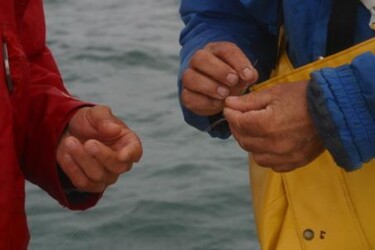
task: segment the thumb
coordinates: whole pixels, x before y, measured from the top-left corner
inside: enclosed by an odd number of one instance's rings
[[[225,103],[226,107],[230,108],[231,109],[243,112],[254,110],[258,110],[263,109],[270,104],[270,103],[273,99],[272,95],[266,90],[262,91],[256,92],[252,92],[248,94],[240,96],[231,96],[226,98]]]
[[[111,110],[109,107],[105,106],[96,106],[89,110],[87,114],[87,118],[89,122],[96,131],[97,131],[99,139],[102,137],[105,137],[101,139],[110,139],[115,137],[119,135],[120,134],[123,127],[126,126],[123,122],[113,115]]]
[[[123,127],[126,126],[122,121],[115,117],[114,117],[110,108],[106,106],[97,106],[93,107],[80,109],[75,116],[71,120],[69,126],[69,131],[71,135],[75,136],[79,139],[84,141],[88,139],[109,140],[116,138],[120,134]]]

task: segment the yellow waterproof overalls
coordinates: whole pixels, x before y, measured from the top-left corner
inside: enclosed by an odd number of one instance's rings
[[[307,166],[288,173],[276,173],[269,169],[258,166],[252,159],[250,154],[250,174],[253,203],[258,234],[262,250],[364,250],[375,249],[375,159],[366,164],[359,170],[347,172],[336,165],[329,153],[326,151]],[[374,38],[344,51],[294,70],[286,55],[281,57],[278,71],[283,73],[255,87],[254,90],[265,88],[277,84],[309,79],[312,71],[325,67],[334,67],[351,62],[354,57],[369,50],[375,53],[375,38]]]

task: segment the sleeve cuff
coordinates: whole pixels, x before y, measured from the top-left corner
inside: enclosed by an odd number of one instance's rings
[[[88,206],[94,206],[101,197],[103,193],[92,193],[79,191],[72,183],[68,177],[66,175],[61,169],[58,165],[57,170],[60,183],[64,192],[65,197],[67,201],[68,207],[72,209],[83,209]]]
[[[325,145],[335,160],[338,165],[348,171],[356,170],[375,156],[375,152],[370,139],[369,132],[374,126],[373,118],[370,113],[365,101],[353,68],[349,65],[344,65],[334,69],[328,67],[312,73],[312,79],[307,92],[307,97],[310,111],[317,129],[323,140]]]
[[[29,144],[26,151],[25,174],[28,180],[39,186],[60,203],[61,205],[73,210],[82,210],[87,209],[95,205],[101,197],[101,194],[85,194],[80,192],[76,192],[72,195],[65,192],[59,174],[59,168],[56,159],[56,152],[59,141],[64,129],[71,118],[79,108],[93,105],[93,104],[82,102],[73,98],[54,88],[55,94],[54,105],[45,115],[44,119],[34,127],[30,128],[28,142],[34,142],[34,145]]]

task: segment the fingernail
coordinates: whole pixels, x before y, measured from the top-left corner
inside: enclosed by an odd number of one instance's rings
[[[229,94],[229,90],[227,88],[223,87],[218,87],[217,92],[220,96],[224,98],[228,96]]]
[[[230,73],[227,75],[227,79],[230,85],[233,86],[237,84],[238,82],[238,76],[236,74]]]
[[[65,143],[65,146],[69,148],[69,149],[73,149],[75,148],[77,144],[75,140],[71,138],[68,138]]]
[[[109,121],[107,122],[103,122],[102,126],[107,129],[113,130],[118,129],[121,127],[117,124]]]
[[[249,68],[245,68],[243,71],[244,80],[249,80],[253,78],[254,74],[253,70],[252,70]]]
[[[99,151],[98,148],[97,144],[94,142],[89,142],[87,146],[87,149],[91,155],[96,155],[98,152]]]
[[[238,96],[230,96],[226,98],[226,101],[229,102],[237,101],[239,98]]]

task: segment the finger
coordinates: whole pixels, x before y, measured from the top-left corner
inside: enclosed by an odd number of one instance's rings
[[[226,107],[223,112],[224,115],[233,130],[237,131],[241,136],[265,137],[272,134],[272,116],[273,112],[270,111],[269,108],[263,110],[243,112],[231,109]]]
[[[249,135],[245,135],[240,133],[236,130],[230,125],[231,132],[233,136],[234,137],[241,148],[248,152],[263,154],[270,153],[274,153],[274,149],[275,147],[273,143],[274,140],[271,139],[267,137],[256,137]]]
[[[241,79],[251,84],[258,80],[258,73],[253,67],[250,61],[240,48],[234,44],[229,42],[219,42],[217,43],[211,43],[207,45],[207,49],[208,49],[214,54],[221,59],[231,66],[239,75]]]
[[[268,110],[253,111],[243,112],[231,109],[226,107],[223,112],[224,115],[232,129],[238,132],[240,135],[245,136],[263,137],[268,135],[270,130],[269,127],[273,125],[270,122],[270,116]]]
[[[243,120],[244,114],[243,112],[235,110],[225,107],[223,111],[223,114],[229,124],[231,129],[235,131],[240,135],[240,133],[241,135],[243,130],[246,130],[246,124],[244,124]]]
[[[251,137],[247,137],[240,134],[235,130],[232,128],[231,127],[231,132],[233,136],[236,140],[240,147],[246,151],[246,152],[259,153],[268,153],[268,150],[261,146],[265,144],[264,140],[266,140],[265,138]]]
[[[279,155],[266,153],[253,153],[252,155],[255,162],[259,165],[263,167],[271,168],[276,172],[281,172],[279,173],[291,171],[295,169],[297,167],[294,162],[291,161],[290,156]]]
[[[68,137],[65,141],[65,145],[67,149],[67,151],[70,155],[76,164],[83,172],[88,178],[94,182],[102,182],[105,176],[105,172],[103,166],[98,162],[89,154],[87,152],[77,139],[73,137]]]
[[[225,85],[230,86],[235,86],[238,82],[239,78],[235,70],[233,69],[226,63],[214,55],[210,51],[202,49],[196,52],[193,56],[190,61],[190,67],[195,70],[200,72],[217,81]]]
[[[294,155],[289,155],[265,154],[259,154],[255,153],[254,155],[253,153],[254,160],[256,163],[263,167],[273,168],[273,171],[281,173],[285,172],[289,172],[294,170],[297,168],[307,165],[310,161],[303,159],[299,161]]]
[[[229,97],[225,99],[225,105],[230,108],[233,109],[238,110],[243,112],[253,110],[260,110],[266,108],[275,98],[269,91],[263,90],[265,91],[253,92],[240,96],[229,96]]]
[[[119,153],[118,159],[120,159],[120,161],[124,161],[139,162],[143,154],[143,148],[139,137],[132,131],[130,131],[127,135],[126,142],[122,147],[118,149]]]
[[[143,152],[143,150],[140,141],[133,140],[132,142],[128,143],[126,147],[123,147],[120,151],[118,155],[118,159],[123,162],[139,162],[142,156]]]
[[[128,171],[131,169],[133,161],[127,161],[120,159],[120,155],[119,152],[114,151],[110,148],[99,142],[95,140],[90,140],[86,142],[84,146],[87,151],[93,157],[109,172],[112,174],[118,175]]]
[[[89,122],[98,132],[98,139],[107,139],[109,140],[114,138],[120,134],[121,133],[121,129],[125,126],[127,128],[126,124],[125,124],[120,120],[113,115],[111,110],[109,107],[100,105],[101,106],[96,106],[92,108],[88,111],[86,116]]]
[[[232,129],[232,133],[234,137],[239,140],[237,140],[240,146],[245,150],[249,152],[258,153],[263,153],[281,155],[286,155],[293,154],[294,152],[298,151],[301,146],[300,142],[288,137],[278,136],[272,136],[256,137],[249,135],[245,135],[239,134],[236,130]]]
[[[181,100],[184,106],[195,114],[203,116],[207,116],[216,114],[222,111],[223,107],[223,102],[212,98],[210,98],[205,95],[191,91],[187,89],[183,89],[181,97]]]
[[[78,189],[82,191],[100,192],[102,192],[99,190],[94,190],[93,186],[94,187],[95,185],[93,181],[89,179],[79,166],[77,165],[73,159],[69,154],[65,154],[62,158],[60,165],[61,168],[64,172],[69,178],[73,185]]]
[[[139,137],[138,136],[135,132],[129,129],[123,129],[122,137],[118,139],[118,140],[113,146],[109,146],[113,149],[118,152],[120,152],[123,148],[127,147],[132,148],[133,156],[132,160],[135,162],[138,162],[142,156],[143,152],[142,144]]]
[[[254,161],[258,163],[261,166],[268,167],[272,168],[275,172],[286,172],[291,171],[297,168],[305,166],[311,162],[323,152],[324,148],[320,140],[316,139],[317,140],[313,140],[297,150],[287,154],[260,153],[254,153],[253,155]]]
[[[204,75],[197,71],[192,69],[189,69],[184,72],[183,77],[182,79],[184,88],[185,88],[191,91],[202,94],[215,99],[222,100],[228,96],[230,92],[228,88],[214,80]]]

